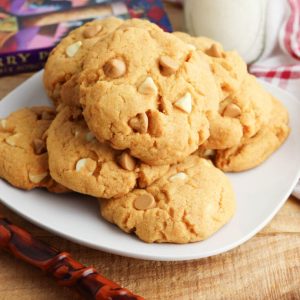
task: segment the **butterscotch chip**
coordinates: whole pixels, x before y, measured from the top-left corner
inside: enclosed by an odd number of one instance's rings
[[[155,201],[154,197],[150,194],[145,194],[137,197],[134,202],[134,207],[138,210],[145,210],[156,207],[155,206]]]
[[[222,58],[224,55],[224,54],[222,50],[219,45],[218,45],[214,43],[206,52],[206,54],[210,55],[210,56],[218,58]]]
[[[169,76],[173,74],[178,70],[179,66],[179,65],[175,60],[168,56],[162,56],[161,58],[160,56],[159,62],[161,73],[165,76]]]
[[[92,26],[90,26],[86,27],[84,31],[83,32],[83,36],[86,38],[91,38],[93,37],[102,30],[103,27],[99,24],[98,25]]]
[[[102,67],[106,76],[113,78],[118,78],[124,75],[126,71],[126,65],[124,61],[120,59],[113,59],[109,61]]]
[[[30,173],[28,174],[29,180],[33,183],[37,184],[41,182],[48,176],[48,172],[43,172],[45,173],[38,174],[34,174]]]
[[[186,93],[185,95],[174,103],[174,106],[178,108],[187,113],[191,113],[192,111],[192,97],[190,93]]]
[[[124,169],[129,171],[133,171],[135,169],[136,163],[135,161],[128,153],[124,152],[118,158],[118,162],[120,166]]]
[[[163,132],[163,128],[162,121],[160,117],[160,113],[157,111],[150,111],[148,114],[149,123],[149,127],[148,130],[151,136],[159,137],[162,136]]]
[[[241,111],[240,107],[235,104],[231,103],[227,105],[223,112],[223,116],[234,118],[239,116],[241,115]]]
[[[82,42],[80,41],[78,41],[70,45],[66,48],[66,55],[70,58],[74,56],[78,51],[81,46],[82,46]]]
[[[129,120],[129,126],[136,132],[143,133],[147,133],[148,127],[148,118],[146,114],[147,113],[139,113],[137,116]]]
[[[37,138],[33,140],[33,145],[35,154],[39,155],[46,152],[47,151],[45,142],[41,139]]]
[[[147,95],[156,95],[157,93],[157,88],[152,78],[153,77],[147,77],[141,84],[138,89],[139,93]]]

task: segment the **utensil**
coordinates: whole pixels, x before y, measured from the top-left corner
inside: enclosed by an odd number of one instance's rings
[[[34,238],[31,234],[2,217],[0,217],[0,247],[11,253],[16,257],[44,271],[48,274],[55,278],[59,285],[75,289],[86,299],[109,300],[143,300],[144,298],[133,294],[128,290],[122,287],[99,274],[93,267],[87,267],[73,259],[69,253],[60,251],[50,246],[45,243]]]

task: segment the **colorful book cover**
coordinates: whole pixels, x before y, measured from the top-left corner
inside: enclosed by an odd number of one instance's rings
[[[124,19],[133,18],[145,18],[157,24],[165,30],[170,32],[172,29],[170,23],[162,4],[160,0],[127,0],[123,1],[109,0],[0,0],[0,76],[25,72],[35,71],[42,68],[52,48],[66,35],[75,28],[95,18],[100,19],[112,16],[120,17]]]

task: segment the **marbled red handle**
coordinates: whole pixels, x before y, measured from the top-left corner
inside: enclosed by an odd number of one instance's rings
[[[59,284],[64,286],[73,287],[86,299],[109,300],[143,300],[144,298],[133,294],[128,290],[120,287],[119,285],[109,280],[97,273],[95,269],[91,267],[87,267],[76,261],[67,252],[60,252],[56,249],[36,239],[30,234],[24,230],[10,223],[7,219],[0,217],[0,247],[11,253],[16,257],[41,269],[51,275],[57,280]]]

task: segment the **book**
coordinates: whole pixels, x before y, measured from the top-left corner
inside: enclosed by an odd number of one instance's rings
[[[37,71],[43,67],[50,52],[61,39],[74,29],[93,19],[101,19],[113,16],[124,19],[135,18],[145,18],[155,23],[165,30],[171,32],[172,28],[162,3],[160,0],[127,0],[123,1],[117,0],[0,0],[0,76],[18,74],[16,73]]]

